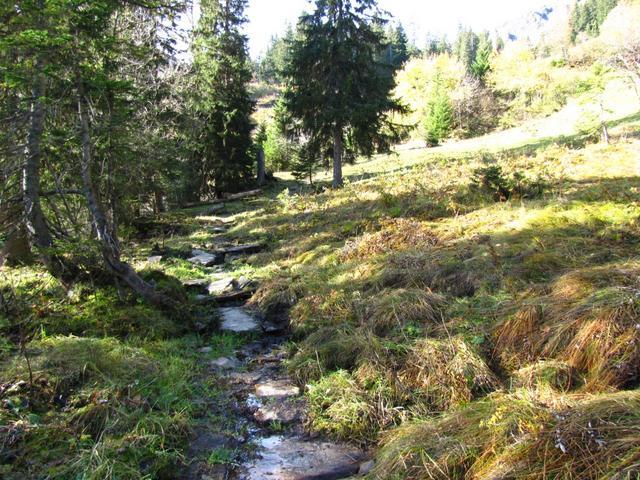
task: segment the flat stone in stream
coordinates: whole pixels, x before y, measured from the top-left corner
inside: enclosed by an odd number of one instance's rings
[[[258,329],[258,321],[241,308],[235,307],[227,307],[225,308],[220,308],[219,312],[222,318],[221,329],[240,333],[254,331]]]
[[[301,421],[304,415],[303,404],[300,399],[292,399],[286,398],[275,400],[277,401],[266,404],[261,404],[258,409],[254,412],[254,419],[261,424],[267,424],[271,422],[279,422],[283,424],[288,424]]]
[[[188,259],[189,262],[207,267],[223,264],[224,262],[224,255],[217,253],[211,253],[200,250],[192,250],[192,257]]]
[[[280,398],[296,396],[300,395],[300,389],[288,380],[283,379],[281,380],[273,380],[256,385],[256,395],[259,397],[269,397]]]
[[[234,280],[231,276],[227,278],[224,278],[220,280],[213,282],[207,286],[207,290],[210,295],[218,295],[223,293],[234,289]]]
[[[311,441],[295,438],[288,438],[280,436],[275,436],[260,439],[258,443],[258,454],[260,458],[254,460],[247,465],[246,476],[240,478],[247,480],[335,480],[347,478],[357,473],[363,456],[361,452],[347,446],[326,442]]]

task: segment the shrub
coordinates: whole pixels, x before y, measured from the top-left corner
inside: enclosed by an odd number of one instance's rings
[[[536,198],[541,196],[547,188],[545,182],[540,179],[530,179],[525,175],[520,172],[515,172],[508,176],[503,172],[502,166],[497,165],[491,165],[479,168],[473,171],[472,178],[472,186],[487,193],[491,194],[494,200],[499,202],[506,201],[512,198]]]

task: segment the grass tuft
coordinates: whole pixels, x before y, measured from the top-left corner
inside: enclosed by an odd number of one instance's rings
[[[470,401],[495,390],[501,386],[499,380],[482,359],[462,338],[457,337],[449,340],[426,339],[418,341],[412,348],[406,358],[404,365],[398,374],[401,383],[415,391],[433,409],[441,411]]]
[[[638,325],[640,294],[640,267],[634,263],[577,270],[558,278],[551,286],[548,294],[536,297],[497,329],[495,350],[508,367],[516,363],[523,365],[532,360],[543,359],[554,359],[563,361],[585,376],[585,388],[591,392],[609,388],[631,388],[638,385],[640,380],[640,331]]]

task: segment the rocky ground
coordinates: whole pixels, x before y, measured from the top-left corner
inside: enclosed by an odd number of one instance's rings
[[[184,282],[186,287],[200,291],[198,298],[201,302],[215,301],[219,306],[220,330],[246,335],[251,341],[235,351],[234,355],[209,360],[208,379],[221,386],[227,395],[228,403],[222,407],[216,399],[202,399],[215,417],[223,416],[226,424],[232,426],[233,434],[219,434],[220,430],[208,417],[202,418],[190,445],[188,456],[192,462],[182,478],[189,480],[231,479],[242,480],[335,480],[365,474],[370,468],[366,453],[355,446],[330,441],[308,433],[305,429],[306,408],[301,389],[287,374],[283,365],[286,355],[284,348],[287,326],[268,324],[259,315],[244,306],[243,302],[255,289],[254,282],[244,278],[237,279],[229,277],[213,282],[196,279]],[[224,248],[214,247],[211,251],[193,250],[189,262],[208,266],[223,265],[225,256],[255,253],[261,246],[252,244]],[[200,352],[205,359],[210,352],[209,347],[203,347]]]

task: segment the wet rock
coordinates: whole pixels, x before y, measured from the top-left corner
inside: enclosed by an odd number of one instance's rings
[[[362,459],[362,454],[358,451],[343,445],[324,442],[307,441],[295,438],[287,438],[280,436],[276,436],[261,439],[259,443],[259,453],[260,457],[249,464],[247,470],[246,480],[262,480],[271,478],[281,480],[335,480],[348,477],[357,473]]]
[[[279,398],[296,396],[300,395],[300,389],[289,381],[288,379],[283,379],[281,380],[273,380],[260,384],[256,384],[256,395],[259,397],[272,397]]]
[[[207,346],[199,349],[199,352],[204,354],[211,353],[213,349],[209,346]]]
[[[371,472],[375,466],[375,462],[374,460],[371,460],[361,463],[358,471],[358,475],[360,476],[364,476]]]
[[[240,366],[240,362],[236,359],[224,357],[220,357],[220,358],[210,361],[210,366],[217,369],[224,370],[228,370],[237,368]]]
[[[232,307],[220,308],[219,312],[222,318],[221,329],[240,333],[243,332],[248,332],[257,330],[258,326],[258,322],[242,308]]]
[[[252,385],[256,383],[261,379],[262,375],[260,372],[233,372],[227,376],[228,379],[231,383],[247,385]]]
[[[206,291],[206,289],[209,284],[209,280],[205,279],[191,279],[183,282],[183,286],[188,289],[191,289],[201,291]]]
[[[284,333],[287,329],[287,325],[282,323],[278,323],[267,321],[263,321],[261,324],[262,330],[266,333],[272,335],[276,335]]]
[[[243,290],[251,288],[251,289],[255,289],[257,286],[256,282],[247,278],[243,276],[241,276],[236,282],[236,288],[239,290]]]
[[[210,295],[215,295],[223,293],[227,291],[230,291],[234,289],[234,279],[230,277],[215,281],[208,285],[207,290]]]
[[[192,250],[192,257],[188,259],[189,262],[207,267],[218,265],[224,263],[224,255],[217,253],[213,253],[205,252],[201,250]]]
[[[261,400],[257,398],[257,396],[253,394],[249,394],[246,399],[246,403],[245,401],[246,406],[249,411],[254,412],[263,406],[263,404]]]
[[[218,295],[209,297],[218,304],[223,305],[233,303],[240,301],[249,299],[253,295],[254,291],[252,290],[241,290],[237,291],[231,291]]]
[[[221,253],[228,255],[245,255],[254,254],[260,252],[264,247],[262,244],[256,243],[254,244],[238,245],[221,250]]]
[[[264,424],[276,421],[285,424],[301,421],[303,417],[303,408],[301,402],[285,399],[287,400],[281,400],[265,405],[260,406],[254,414],[254,417],[257,422]]]

